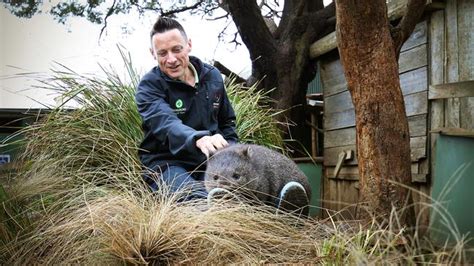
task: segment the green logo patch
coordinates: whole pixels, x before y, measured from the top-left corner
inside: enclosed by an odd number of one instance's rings
[[[183,101],[180,99],[178,99],[175,103],[175,107],[178,108],[182,108],[183,106]]]

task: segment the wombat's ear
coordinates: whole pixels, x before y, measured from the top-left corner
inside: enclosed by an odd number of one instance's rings
[[[244,147],[241,152],[242,155],[246,157],[251,157],[252,155],[252,151],[251,147],[247,146],[248,147]]]

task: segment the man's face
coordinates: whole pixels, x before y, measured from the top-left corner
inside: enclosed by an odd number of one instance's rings
[[[151,51],[155,59],[158,63],[160,70],[173,79],[179,79],[184,81],[185,75],[185,71],[187,71],[189,64],[189,57],[188,55],[191,50],[191,39],[185,40],[178,28],[160,33],[156,33],[152,38],[152,46]]]

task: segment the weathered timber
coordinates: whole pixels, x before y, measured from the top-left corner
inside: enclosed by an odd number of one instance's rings
[[[421,91],[422,90],[427,90],[427,47],[425,43],[421,45],[401,53],[399,61],[399,72],[404,74],[400,74],[400,81],[402,92],[404,95]],[[323,85],[325,98],[343,92],[347,90],[347,84],[344,75],[343,68],[339,59],[334,59],[330,60],[324,60],[321,65],[321,78]]]
[[[470,137],[474,137],[474,129],[454,128],[438,128],[430,131],[430,133],[437,133],[445,135],[455,136]]]
[[[474,15],[474,5],[472,4],[472,0],[458,0],[458,31],[460,35],[458,48],[460,56],[459,59],[459,81],[474,80]],[[466,97],[460,99],[460,124],[462,128],[467,128],[474,129],[474,97]]]
[[[431,14],[430,25],[429,24],[430,46],[430,84],[434,85],[439,84],[443,84],[445,79],[444,72],[445,44],[445,37],[444,16],[445,12],[443,10],[437,11]],[[430,101],[430,124],[431,128],[437,128],[444,127],[444,100],[434,100]],[[435,154],[436,144],[436,138],[430,135],[430,149],[431,151],[429,155],[430,167],[430,172],[433,176],[436,162]]]
[[[343,128],[351,127],[355,126],[355,114],[354,107],[350,108],[348,107],[353,104],[351,100],[345,100],[348,96],[348,92],[335,95],[326,98],[324,117],[324,130],[333,130]],[[404,98],[407,117],[426,114],[428,110],[427,95],[427,91],[422,91],[422,92],[406,95]],[[341,103],[337,104],[334,103]]]
[[[428,112],[428,95],[427,91],[423,91],[421,92],[407,95],[404,97],[406,113],[408,117],[416,115],[425,114]]]
[[[442,84],[434,85],[430,86],[429,91],[429,96],[428,96],[430,100],[437,99],[453,98],[468,97],[474,97],[474,80],[469,81],[465,81],[457,82]]]
[[[341,180],[337,180],[325,178],[325,182],[324,195],[323,205],[326,210],[330,212],[329,215],[331,215],[333,219],[345,219],[343,220],[351,219],[351,220],[355,219],[355,213],[357,205],[354,203],[358,202],[359,194],[358,183],[357,181]]]
[[[426,158],[427,154],[426,145],[426,135],[421,137],[414,137],[410,138],[411,160],[412,162],[416,162],[423,158]],[[352,150],[356,155],[356,147],[356,144],[347,145],[328,148],[325,148],[324,159],[324,166],[335,166],[339,159],[339,154],[344,151],[348,150]],[[357,155],[353,159],[344,161],[343,165],[358,165]]]
[[[339,112],[328,113],[324,113],[324,129],[327,130],[331,130],[355,126],[355,113],[353,108],[351,109]]]
[[[328,166],[324,168],[324,175],[328,178],[332,179],[347,180],[358,181],[359,179],[359,174],[357,165],[343,165],[340,170],[338,176],[336,177],[333,175],[335,167],[331,166]],[[422,171],[418,170],[420,169],[420,164],[417,162],[412,162],[411,167],[411,171],[414,178],[412,178],[412,182],[423,182],[425,181],[421,178],[426,178],[427,174]]]
[[[409,128],[410,134],[411,137],[426,136],[427,132],[427,114],[421,114],[423,115],[419,115],[408,117]]]
[[[410,49],[422,44],[426,44],[427,42],[427,21],[425,20],[417,24],[414,30],[410,36],[403,45],[401,49],[401,52],[403,52]]]
[[[445,69],[446,77],[444,83],[459,82],[459,69],[458,28],[458,17],[457,0],[453,0],[451,1],[447,1],[446,5],[445,14],[446,19],[445,23],[446,27],[446,53],[445,57],[446,71]],[[445,125],[448,127],[460,127],[460,103],[458,98],[451,98],[446,100],[445,105]]]
[[[401,53],[400,52],[399,65],[399,73],[403,73],[414,69],[422,67],[427,65],[427,46],[428,45],[424,44],[414,48]]]
[[[426,135],[421,137],[416,137],[410,138],[411,159],[413,161],[418,161],[423,158],[426,158],[427,154],[426,145],[427,139]]]
[[[319,40],[313,43],[310,47],[310,57],[314,59],[336,48],[337,46],[337,42],[335,32],[332,32]],[[406,11],[406,5],[409,0],[400,0],[398,1],[392,1],[387,4],[389,20],[393,20],[398,19],[404,15]],[[429,1],[427,1],[428,8],[430,5]],[[437,4],[436,9],[439,8]]]
[[[326,59],[322,60],[321,65],[321,80],[323,84],[324,92],[324,96],[327,97],[341,92],[347,89],[347,83],[345,79],[343,68],[339,59],[337,58]]]
[[[354,127],[349,127],[351,128],[346,128],[338,130],[328,131],[325,132],[324,145],[325,148],[330,148],[340,146],[352,145],[356,143],[356,131]]]
[[[324,145],[325,149],[334,147],[351,145],[355,145],[356,141],[356,132],[355,127],[346,128],[335,130],[329,130],[325,132]],[[426,136],[427,128],[427,114],[421,114],[423,115],[412,116],[408,118],[410,136],[415,137]]]
[[[428,90],[428,70],[426,66],[425,67],[419,68],[412,71],[406,72],[400,75],[400,83],[403,95],[411,94],[423,91]]]

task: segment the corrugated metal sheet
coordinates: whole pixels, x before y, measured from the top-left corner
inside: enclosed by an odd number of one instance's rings
[[[317,67],[317,71],[315,76],[312,81],[308,84],[307,91],[307,95],[309,95],[317,93],[322,93],[323,91],[323,86],[321,81],[320,68],[320,64],[318,60]]]

